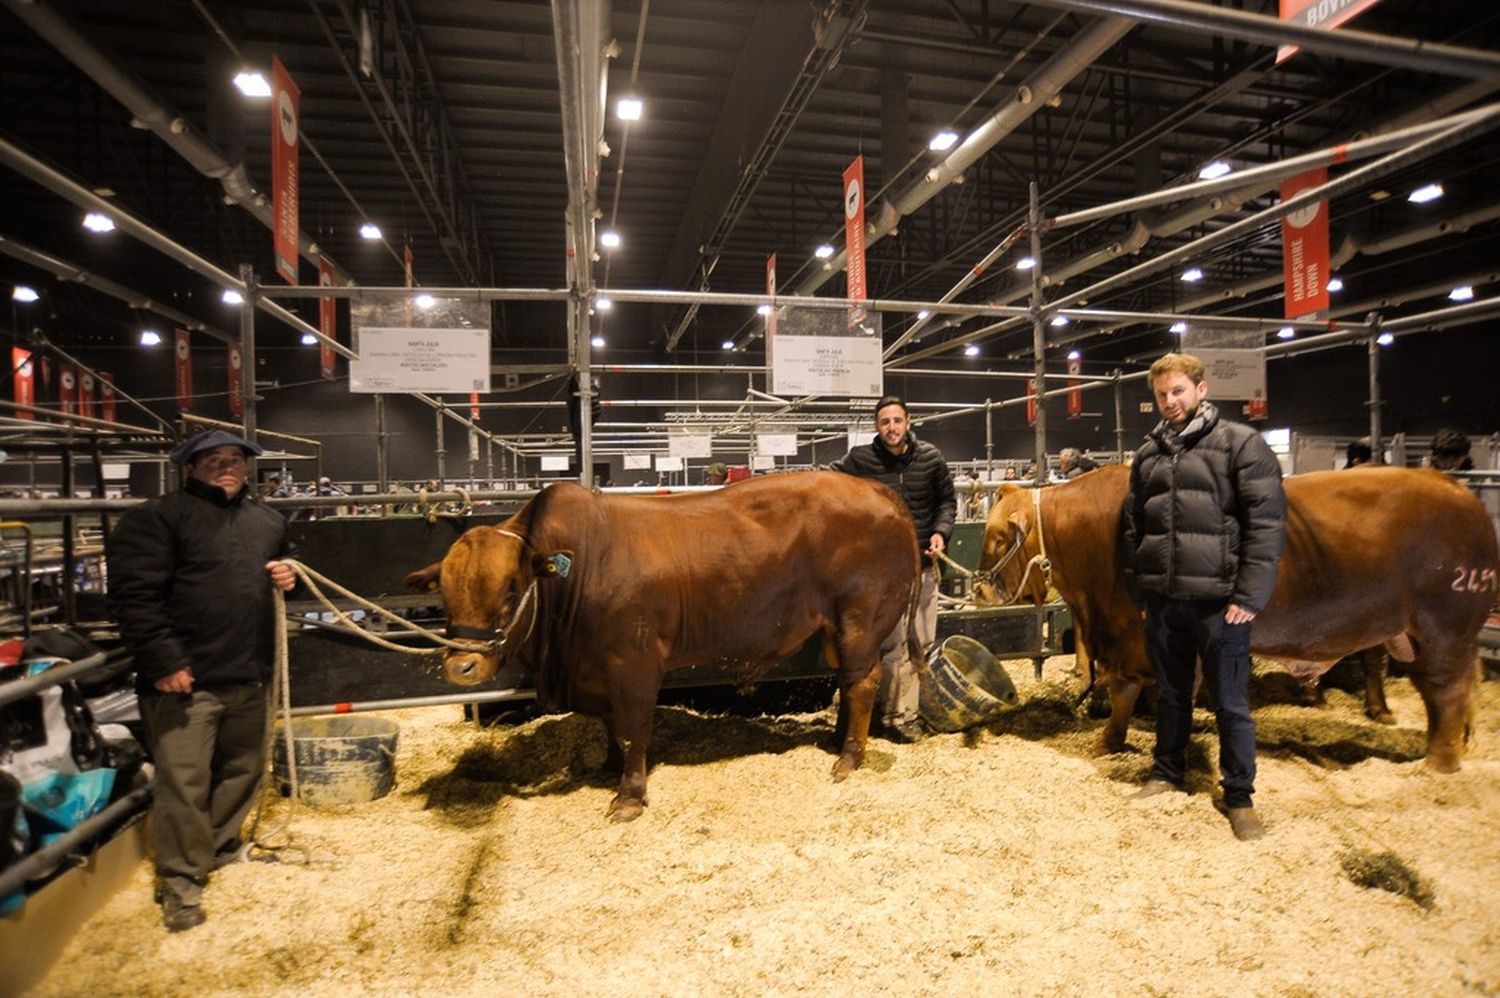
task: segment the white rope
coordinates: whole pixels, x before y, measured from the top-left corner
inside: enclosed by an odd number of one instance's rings
[[[285,815],[279,826],[263,836],[259,829],[266,809],[267,794],[263,789],[255,810],[248,843],[239,851],[242,859],[281,859],[278,853],[293,851],[300,854],[302,865],[310,863],[311,857],[308,849],[296,843],[291,831],[292,816],[299,794],[291,710],[288,662],[288,633],[283,592],[273,585],[276,650],[271,693],[267,702],[267,717],[264,747],[265,766],[274,784],[273,754],[271,747],[274,740],[274,715],[280,707],[290,791]],[[269,855],[265,857],[251,857],[251,850],[258,850]],[[283,839],[279,844],[271,840],[278,837]]]

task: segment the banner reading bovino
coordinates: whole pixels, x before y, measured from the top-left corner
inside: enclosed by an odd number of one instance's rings
[[[394,301],[354,303],[351,309],[352,340],[360,359],[349,364],[350,392],[367,394],[409,392],[464,394],[490,392],[490,336],[488,303],[441,299],[415,308],[404,298]],[[406,310],[411,309],[412,326],[403,325]]]
[[[1348,21],[1376,4],[1379,0],[1279,0],[1279,15],[1282,20],[1290,20],[1307,27],[1332,29]],[[1298,45],[1283,45],[1278,50],[1276,62],[1280,63],[1300,50]]]

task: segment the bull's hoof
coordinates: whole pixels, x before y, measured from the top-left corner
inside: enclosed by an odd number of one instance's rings
[[[1384,725],[1395,725],[1396,721],[1394,715],[1388,710],[1366,710],[1366,716],[1374,722]]]
[[[1446,774],[1458,772],[1461,767],[1461,758],[1455,754],[1441,753],[1437,754],[1429,754],[1425,760],[1426,766],[1436,772]]]
[[[1122,735],[1118,735],[1108,728],[1100,733],[1093,747],[1094,755],[1099,756],[1110,755],[1125,751],[1127,744],[1126,738]]]
[[[644,811],[644,802],[634,798],[628,798],[617,795],[611,802],[607,814],[610,821],[618,823],[631,821],[641,816]]]
[[[862,765],[862,757],[847,754],[840,755],[836,761],[831,772],[832,777],[835,782],[841,782]]]

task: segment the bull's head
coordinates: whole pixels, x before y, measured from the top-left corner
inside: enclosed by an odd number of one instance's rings
[[[447,650],[444,657],[444,677],[458,685],[476,685],[491,680],[498,673],[503,659],[515,653],[530,637],[536,625],[537,605],[536,586],[539,579],[568,573],[570,561],[568,554],[537,554],[518,534],[503,528],[481,527],[469,530],[454,543],[441,563],[406,576],[409,589],[441,590],[448,618],[447,637],[465,642],[468,648]]]
[[[1036,522],[1037,508],[1031,490],[1014,485],[1003,485],[987,519],[984,545],[979,570],[975,577],[975,596],[981,604],[997,605],[1025,601],[1040,605],[1046,602],[1048,587]]]

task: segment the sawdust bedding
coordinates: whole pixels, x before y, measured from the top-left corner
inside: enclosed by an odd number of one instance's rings
[[[1043,994],[1253,995],[1500,994],[1500,681],[1479,687],[1478,740],[1458,775],[1435,776],[1419,763],[1426,717],[1408,680],[1388,680],[1396,728],[1365,721],[1356,696],[1333,690],[1326,710],[1279,704],[1257,710],[1261,747],[1258,805],[1269,831],[1261,842],[1236,843],[1214,806],[1212,718],[1201,711],[1191,792],[1132,803],[1123,798],[1149,767],[1149,719],[1137,718],[1128,752],[1095,760],[1087,752],[1100,724],[1070,711],[1070,659],[1052,659],[1040,684],[1026,661],[1009,663],[1023,702],[993,727],[902,746],[872,738],[866,767],[841,785],[829,780],[831,711],[776,717],[707,716],[676,706],[659,710],[648,810],[638,822],[614,826],[603,819],[612,790],[601,726],[586,718],[562,715],[481,730],[449,708],[401,711],[396,790],[377,803],[295,812],[293,830],[311,863],[241,864],[219,872],[206,892],[207,924],[182,935],[166,934],[151,903],[147,866],[82,929],[36,995],[462,995],[486,993],[664,995],[889,993],[906,995]],[[1390,854],[1430,891],[1430,909],[1394,892],[1355,885],[1340,862],[1352,854]]]

